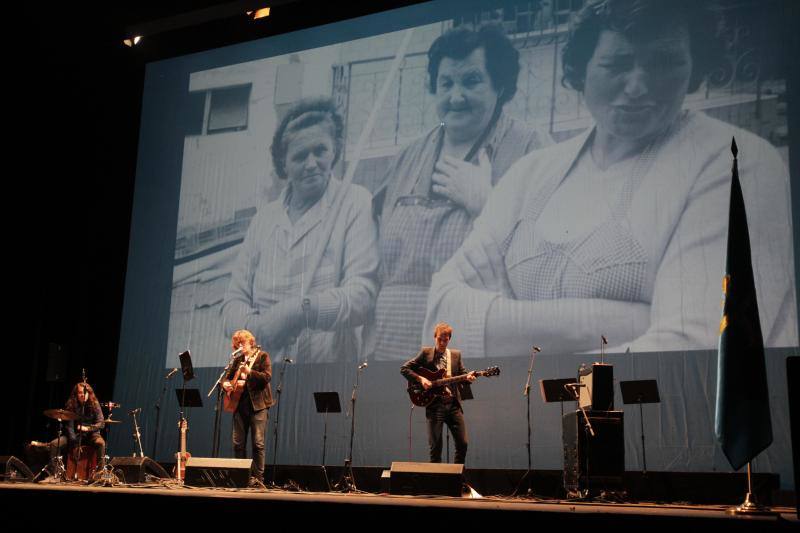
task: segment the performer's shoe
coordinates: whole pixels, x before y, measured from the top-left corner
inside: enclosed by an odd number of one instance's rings
[[[248,483],[248,488],[266,489],[266,487],[262,481],[254,477],[250,477]]]

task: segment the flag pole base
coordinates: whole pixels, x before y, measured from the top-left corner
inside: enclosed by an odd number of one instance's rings
[[[761,505],[757,502],[755,496],[749,492],[746,495],[745,500],[741,505],[729,508],[726,510],[726,514],[740,516],[777,516],[781,514],[772,510],[768,507]]]

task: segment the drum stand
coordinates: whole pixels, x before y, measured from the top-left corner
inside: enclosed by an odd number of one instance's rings
[[[89,484],[99,484],[103,486],[114,486],[122,484],[120,480],[113,471],[113,467],[110,463],[109,442],[110,424],[113,424],[112,418],[113,403],[109,402],[109,413],[104,425],[105,433],[105,455],[100,459],[101,463],[93,475]]]
[[[37,482],[38,478],[47,472],[50,472],[53,479],[59,482],[64,482],[66,477],[66,469],[62,457],[60,448],[62,433],[63,421],[59,417],[58,422],[58,426],[57,437],[55,446],[51,445],[49,446],[50,450],[50,457],[48,462],[33,479],[33,482]],[[55,447],[55,454],[53,449]]]

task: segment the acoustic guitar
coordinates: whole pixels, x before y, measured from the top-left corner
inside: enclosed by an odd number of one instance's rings
[[[186,461],[192,456],[186,449],[186,434],[188,430],[188,423],[186,419],[182,419],[179,423],[180,435],[180,451],[176,455],[176,464],[173,471],[173,475],[178,479],[182,480],[185,479]]]
[[[241,378],[241,371],[247,364],[249,358],[245,357],[239,365],[231,380],[232,390],[226,392],[223,401],[223,410],[226,412],[235,412],[238,406],[242,394],[246,385],[246,380]]]

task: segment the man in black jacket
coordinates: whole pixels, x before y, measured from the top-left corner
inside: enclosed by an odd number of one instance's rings
[[[232,392],[236,386],[242,391],[233,418],[233,431],[232,436],[235,458],[246,458],[246,447],[247,433],[251,431],[252,459],[250,486],[263,486],[263,477],[265,461],[265,436],[268,417],[268,409],[273,403],[270,384],[271,378],[271,361],[268,353],[260,350],[252,333],[246,330],[238,330],[232,336],[232,347],[234,351],[241,350],[241,354],[231,367],[230,371],[223,382],[223,388],[226,392]]]
[[[435,347],[423,347],[416,357],[406,362],[401,368],[401,372],[405,378],[411,382],[417,382],[426,390],[431,389],[431,381],[419,373],[421,369],[433,373],[445,369],[444,377],[466,375],[468,383],[463,383],[446,386],[426,408],[426,414],[430,455],[430,463],[441,463],[442,441],[442,427],[445,423],[453,435],[455,447],[455,463],[464,464],[468,445],[466,426],[463,415],[462,400],[473,398],[468,384],[475,380],[475,374],[464,369],[460,350],[449,350],[447,346],[452,336],[452,329],[447,323],[438,323],[434,329]]]

